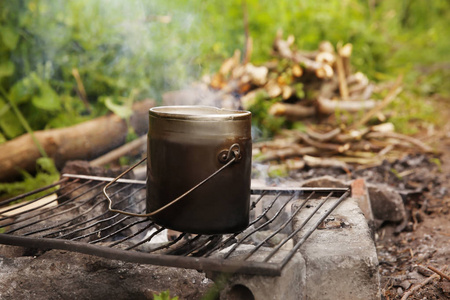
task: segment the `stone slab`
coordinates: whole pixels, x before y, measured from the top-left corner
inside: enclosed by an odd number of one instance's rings
[[[331,226],[327,228],[326,224],[312,234],[301,247],[300,251],[306,262],[306,274],[305,299],[323,300],[340,299],[352,300],[361,299],[367,300],[380,299],[380,280],[378,270],[378,262],[375,244],[371,237],[370,231],[364,216],[355,199],[349,198],[342,202],[326,220],[331,220],[329,224],[337,224],[341,226]],[[304,216],[300,214],[294,221],[294,228],[304,221]],[[313,204],[307,209],[312,209],[319,203],[312,200]],[[314,224],[314,219],[320,219],[319,215],[311,220]],[[327,207],[328,203],[323,206]]]
[[[305,286],[306,272],[305,261],[299,252],[297,253],[283,269],[282,274],[274,277],[268,276],[250,275],[236,274],[227,279],[226,285],[220,294],[220,300],[247,300],[258,299],[277,300],[281,299],[286,300],[301,300],[305,299]]]

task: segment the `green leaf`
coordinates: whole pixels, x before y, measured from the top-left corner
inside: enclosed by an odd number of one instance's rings
[[[10,100],[17,104],[24,103],[28,101],[36,92],[37,88],[36,86],[29,77],[26,77],[18,81],[10,88],[9,93]]]
[[[11,61],[7,61],[5,62],[0,64],[0,78],[4,77],[8,77],[12,75],[14,75],[13,74],[15,70],[15,66]]]
[[[123,105],[121,105],[114,103],[111,97],[107,97],[105,100],[105,104],[108,109],[109,109],[115,114],[124,119],[125,119],[131,116],[132,114],[132,110],[129,106]]]
[[[25,130],[21,125],[19,120],[13,112],[8,104],[0,98],[0,128],[3,133],[2,135],[4,139],[5,137],[11,139],[22,134]]]
[[[170,298],[170,292],[168,291],[164,291],[159,294],[154,294],[154,298],[152,299],[157,300],[178,300],[178,297]]]
[[[49,84],[45,83],[41,86],[40,90],[40,94],[39,96],[35,96],[32,98],[32,102],[35,107],[45,110],[50,111],[56,111],[60,109],[61,107],[61,101],[59,95],[51,88]]]
[[[40,172],[50,174],[58,174],[58,171],[52,158],[45,157],[41,157],[36,160],[36,168],[38,172]]]
[[[2,37],[3,42],[5,45],[9,50],[13,50],[15,49],[19,39],[19,35],[13,27],[9,26],[3,26],[1,27],[0,28],[0,33]]]
[[[4,113],[0,119],[0,127],[7,138],[11,139],[20,135],[25,131],[23,127],[21,125],[19,120],[18,119],[12,111],[7,111],[9,112]]]
[[[6,143],[6,139],[5,137],[1,132],[0,134],[0,144],[4,143],[5,141]]]

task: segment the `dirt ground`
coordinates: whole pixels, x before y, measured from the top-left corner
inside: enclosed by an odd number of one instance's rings
[[[423,180],[428,184],[424,193],[415,198],[411,198],[405,203],[408,213],[408,222],[403,230],[399,233],[395,231],[397,224],[387,224],[378,229],[376,235],[376,242],[380,267],[382,299],[401,299],[405,297],[405,293],[424,282],[427,278],[433,274],[427,267],[430,266],[442,271],[446,274],[450,274],[450,143],[450,122],[441,127],[438,132],[433,135],[434,143],[440,153],[439,159],[441,163],[430,173],[436,177],[432,181]],[[441,280],[437,278],[414,291],[407,299],[450,299],[450,281],[446,279]],[[445,115],[450,117],[450,109],[446,109]]]

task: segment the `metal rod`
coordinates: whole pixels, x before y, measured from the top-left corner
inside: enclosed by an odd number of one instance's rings
[[[258,194],[266,193],[275,194],[280,192],[285,193],[299,193],[303,192],[308,193],[312,192],[321,193],[328,193],[331,191],[345,193],[349,188],[326,188],[304,187],[281,187],[259,186],[251,186],[251,194],[260,195]],[[116,178],[110,177],[104,177],[88,175],[70,174],[63,174],[62,177],[84,179],[97,181],[110,182]],[[146,180],[124,179],[117,179],[116,182],[122,183],[126,183],[146,185]]]
[[[123,227],[119,229],[114,232],[107,235],[103,237],[89,242],[90,244],[94,244],[105,240],[109,238],[113,237],[117,234],[138,224],[148,222],[150,221],[146,219],[141,219],[143,220],[138,220]],[[124,220],[132,218],[126,215],[123,219],[105,228],[103,228],[100,232],[113,227],[115,226]],[[151,221],[145,228],[149,228],[155,224]]]
[[[301,209],[305,206],[309,199],[313,197],[314,193],[314,192],[310,194],[308,198],[304,200],[301,204],[294,212],[288,220],[284,223],[275,231],[270,235],[263,240],[258,244],[251,250],[249,252],[242,260],[246,260],[254,254],[259,248],[263,246],[263,244],[270,240],[273,237],[285,228],[288,224],[292,222],[293,218],[299,213]]]
[[[205,256],[206,257],[210,256],[214,251],[222,247],[234,239],[238,235],[242,232],[242,231],[233,234],[219,244],[215,247],[206,253]],[[265,195],[263,192],[253,204],[252,203],[251,209],[253,209],[261,200]],[[264,214],[263,212],[257,219],[258,220],[262,218]],[[249,226],[253,225],[256,221],[254,221],[250,223]]]
[[[100,205],[107,200],[98,197],[106,181],[110,181],[108,177],[87,176],[79,179],[77,174],[75,180],[65,176],[60,182],[70,181],[62,189],[65,193],[56,199],[62,199],[80,189],[80,195],[71,198],[55,207],[39,209],[35,208],[27,210],[31,216],[23,215],[23,212],[17,213],[13,223],[28,223],[18,228],[14,228],[6,234],[0,234],[0,244],[7,244],[44,249],[60,249],[95,255],[112,259],[148,264],[219,272],[274,276],[280,275],[283,268],[292,258],[306,240],[323,221],[349,194],[349,188],[303,188],[253,187],[251,193],[259,197],[251,202],[251,210],[266,196],[272,195],[261,213],[252,220],[249,227],[261,221],[282,197],[288,198],[268,221],[244,233],[244,238],[236,239],[242,232],[226,235],[196,235],[192,238],[186,240],[187,233],[182,233],[173,241],[162,244],[151,250],[145,249],[146,253],[136,251],[144,243],[150,241],[165,228],[158,226],[149,219],[138,219],[127,216],[117,220],[117,214],[111,215],[109,211],[100,211],[93,216],[82,217]],[[324,193],[328,195],[307,217],[305,221],[293,228],[293,232],[272,250],[267,257],[249,258],[290,223],[312,198],[316,198]],[[243,256],[234,257],[230,255],[240,244],[247,243],[248,238],[273,222],[287,207],[294,197],[300,197],[303,201],[283,224],[279,225],[262,241]],[[133,194],[146,187],[144,180],[124,183],[118,184],[119,189],[112,194],[118,194],[129,188],[134,184],[139,184],[139,188],[122,197],[117,204],[128,200]],[[88,210],[65,222],[50,219],[78,208],[83,205],[90,205]],[[292,250],[284,252],[280,256],[278,252],[286,242],[294,238],[298,239]],[[45,235],[58,238],[34,237],[22,236],[52,230]],[[151,228],[157,228],[156,232],[145,238],[135,238]],[[232,246],[225,256],[216,257],[211,255],[226,248]],[[89,180],[68,191],[67,187],[82,179]],[[341,197],[330,206],[324,204],[335,199],[336,195]],[[33,232],[19,231],[32,225]],[[56,184],[40,189],[41,192],[56,186]],[[71,205],[76,207],[62,210],[63,205]],[[94,240],[78,240],[104,235]],[[112,243],[98,244],[99,242],[116,240]],[[127,241],[124,247],[114,247]],[[154,254],[160,250],[164,250],[162,254]],[[276,263],[272,257],[277,253]],[[93,186],[92,181],[101,181]],[[87,200],[75,201],[80,197]],[[11,225],[3,224],[0,228]],[[125,209],[129,209],[130,205],[126,205]],[[48,219],[51,223],[43,223]],[[33,225],[41,223],[40,227]],[[43,218],[36,221],[38,217]],[[81,235],[85,230],[86,234]],[[91,227],[92,232],[88,232]]]
[[[128,251],[115,248],[110,248],[102,246],[63,240],[44,238],[37,239],[7,234],[0,234],[0,243],[8,245],[12,245],[42,249],[55,249],[64,250],[102,257],[109,259],[120,260],[134,263],[158,265],[162,266],[195,269],[205,271],[213,271],[225,273],[237,273],[253,275],[277,276],[281,275],[281,269],[278,264],[270,264],[257,262],[215,259],[200,257],[171,256],[159,254],[151,254],[134,251]]]
[[[37,208],[33,208],[25,211],[20,214],[21,215],[37,210],[37,213],[26,218],[19,219],[12,222],[4,225],[5,226],[9,226],[21,223],[26,222],[31,219],[47,213],[51,211],[53,209],[57,209],[61,207],[69,204],[71,200],[75,200],[74,199],[70,199],[70,200],[57,205],[56,207],[51,207],[46,209],[40,210],[35,209]],[[58,196],[55,200],[56,200],[60,199],[74,191],[78,190],[79,189],[85,185],[89,184],[89,182],[87,182],[82,184],[76,188],[62,195]]]
[[[125,249],[125,250],[129,250],[134,249],[134,248],[139,246],[147,242],[152,241],[150,240],[158,234],[162,232],[165,228],[163,227],[161,227],[154,232],[148,237],[133,245]]]
[[[276,212],[272,218],[267,221],[251,231],[244,236],[240,241],[235,244],[232,248],[224,257],[225,258],[229,257],[233,251],[235,251],[238,246],[243,243],[243,241],[249,237],[251,235],[265,227],[272,223],[280,214],[284,209],[289,202],[296,196],[292,195],[289,199],[289,200],[284,203],[280,209]],[[274,202],[279,198],[280,194],[275,198]]]
[[[346,193],[339,198],[332,206],[313,226],[310,230],[307,231],[297,243],[287,256],[286,256],[282,262],[282,267],[284,267],[292,257],[293,257],[300,247],[308,238],[321,223],[326,219],[343,200],[346,199],[350,192],[349,188]]]
[[[269,262],[270,258],[274,256],[274,254],[280,250],[282,246],[296,234],[304,227],[315,214],[332,195],[332,191],[324,200],[320,202],[320,203],[313,211],[303,222],[299,227],[280,243],[274,249],[264,260],[265,262]],[[291,252],[293,251],[292,249]]]
[[[258,186],[252,186],[251,189],[251,193],[254,194],[263,194],[261,193],[269,194],[286,193],[293,194],[291,193],[296,193],[300,195],[303,193],[309,193],[313,192],[318,193],[325,193],[327,194],[331,192],[340,193],[344,193],[349,189],[347,188],[329,188],[307,187],[276,187],[262,186],[264,187]]]
[[[44,221],[55,217],[61,215],[78,208],[97,196],[99,193],[96,195],[94,195],[86,200],[75,206],[44,218],[30,223],[28,223],[18,228],[13,229],[7,232],[8,233],[16,232],[17,231]],[[29,235],[49,230],[54,228],[57,226],[51,226],[49,227],[41,228],[41,229],[26,233],[23,235]],[[72,200],[72,201],[76,198],[80,197],[95,188],[96,186],[95,187],[91,189],[86,191],[73,199]],[[71,221],[71,220],[58,224],[58,226],[62,225]],[[100,184],[97,184],[97,186],[101,186],[101,182]]]
[[[108,246],[111,247],[111,248],[128,240],[129,240],[134,237],[142,233],[154,225],[153,221],[146,226],[143,228],[142,228],[133,234],[125,237],[124,238],[119,240],[115,242]]]
[[[191,239],[187,239],[184,241],[177,247],[173,249],[169,252],[166,254],[173,255],[185,255],[186,251],[188,251],[189,250],[191,245],[193,244],[203,236],[199,234],[200,235],[196,235],[195,237]]]
[[[26,197],[40,192],[58,185],[68,180],[69,179],[61,179],[59,181],[49,185],[43,187],[14,197],[3,201],[0,201],[0,206],[6,205],[14,201],[22,199]]]
[[[62,229],[59,229],[53,232],[48,233],[42,237],[51,237],[51,235],[56,234],[61,234],[62,231],[66,232],[63,236],[58,236],[58,238],[62,238],[69,235],[80,231],[80,229],[77,229],[73,231],[68,232],[67,231],[73,229],[71,228],[76,228],[84,224],[86,224],[108,214],[108,210],[102,214],[100,214],[90,219],[87,219],[83,221],[79,222],[67,227],[65,227],[61,230]],[[79,217],[87,214],[101,204],[107,200],[105,199],[102,201],[100,201],[91,206],[91,208],[83,212],[84,213],[77,216],[78,217]],[[112,194],[115,195],[129,188],[131,186],[126,186],[119,189]],[[121,203],[128,200],[133,194],[137,192],[138,191],[134,191],[134,192],[130,194],[118,203]],[[89,228],[93,226],[85,226],[83,230],[84,230]],[[132,206],[132,204],[130,204],[127,208]],[[59,227],[54,227],[57,228]]]
[[[158,247],[150,250],[149,253],[159,251],[157,250],[167,249],[171,246],[175,244],[187,235],[187,233],[181,233],[176,239]]]
[[[70,174],[63,174],[60,176],[70,178],[75,178],[89,180],[99,181],[106,182],[110,182],[114,180],[116,178],[110,177],[104,177],[88,175]],[[123,183],[138,184],[145,185],[146,181],[141,180],[129,179],[119,179],[115,182]]]

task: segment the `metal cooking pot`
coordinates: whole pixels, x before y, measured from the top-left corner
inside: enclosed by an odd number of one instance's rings
[[[247,111],[235,111],[203,106],[168,106],[151,108],[149,114],[147,177],[147,213],[139,216],[149,217],[157,223],[171,229],[185,232],[203,234],[214,234],[238,232],[248,226],[249,216],[251,161],[251,113]],[[115,181],[111,181],[103,190],[110,201],[105,189]],[[110,211],[124,212],[112,209],[110,204]],[[136,217],[137,214],[125,213]]]

